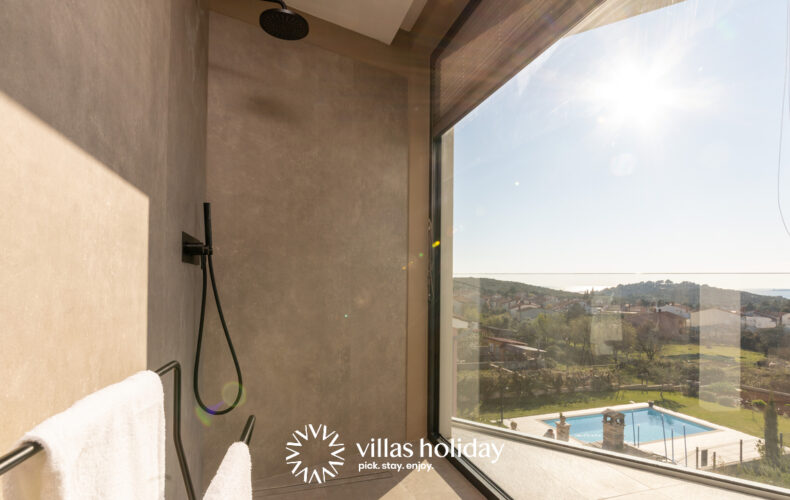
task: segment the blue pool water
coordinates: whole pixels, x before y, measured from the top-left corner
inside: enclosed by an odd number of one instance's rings
[[[674,430],[674,437],[682,437],[684,428],[687,436],[694,434],[713,430],[712,428],[692,422],[682,418],[673,416],[651,408],[642,408],[624,411],[626,424],[624,438],[627,443],[633,444],[636,428],[639,433],[638,439],[640,443],[644,443],[663,439],[665,430],[667,439],[671,439],[671,430]],[[594,414],[574,417],[566,417],[566,423],[570,424],[570,433],[571,437],[587,443],[591,442],[602,441],[603,435],[602,414]],[[549,419],[542,422],[555,427],[559,419]],[[662,414],[663,416],[663,429],[662,426]]]

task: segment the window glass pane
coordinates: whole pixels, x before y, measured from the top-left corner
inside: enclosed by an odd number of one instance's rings
[[[788,2],[784,0],[688,0],[571,34],[551,47],[442,137],[442,174],[440,431],[447,437],[461,438],[459,448],[514,497],[534,479],[529,459],[532,447],[517,437],[535,436],[790,488],[790,411],[790,231],[790,172],[781,152],[786,116]],[[483,434],[505,447],[499,460],[462,445]],[[571,471],[543,471],[573,480]]]

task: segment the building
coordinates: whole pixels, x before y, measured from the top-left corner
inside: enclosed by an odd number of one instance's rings
[[[741,319],[741,324],[743,328],[753,330],[773,328],[777,327],[777,322],[773,318],[762,316],[753,316],[743,316]]]
[[[687,338],[687,333],[689,324],[689,320],[685,319],[681,316],[668,312],[656,311],[654,307],[644,312],[625,312],[622,316],[624,321],[629,321],[636,329],[645,324],[657,328],[660,338],[667,340],[683,340]]]
[[[691,328],[699,330],[700,342],[719,342],[733,345],[739,342],[741,331],[741,321],[740,314],[736,311],[717,308],[710,308],[690,313],[690,323]]]
[[[530,302],[525,303],[520,303],[513,306],[508,310],[509,314],[514,318],[523,321],[533,319],[545,311],[540,305]]]
[[[487,346],[491,361],[518,361],[539,358],[546,351],[533,347],[529,346],[525,343],[517,340],[498,337],[484,337],[481,341],[485,347]]]
[[[656,312],[662,312],[676,315],[685,319],[690,319],[690,313],[687,307],[673,304],[667,305],[656,307]]]
[[[725,327],[740,326],[740,314],[735,311],[716,308],[710,308],[698,311],[695,311],[690,314],[690,326],[695,328],[712,327]]]

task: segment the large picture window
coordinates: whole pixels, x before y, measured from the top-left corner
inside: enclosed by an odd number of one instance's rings
[[[505,449],[495,464],[489,457],[467,457],[515,498],[519,496],[520,466],[533,447],[548,443],[630,458],[790,489],[790,168],[781,147],[787,119],[788,1],[689,0],[568,35],[562,38],[437,139],[439,207],[439,299],[438,432],[448,440],[495,436]]]

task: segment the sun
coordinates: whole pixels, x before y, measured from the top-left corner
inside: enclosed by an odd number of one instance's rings
[[[655,128],[667,112],[676,105],[676,93],[655,68],[634,63],[624,63],[602,74],[591,86],[591,97],[598,111],[598,122],[621,126],[635,125],[651,129]]]

